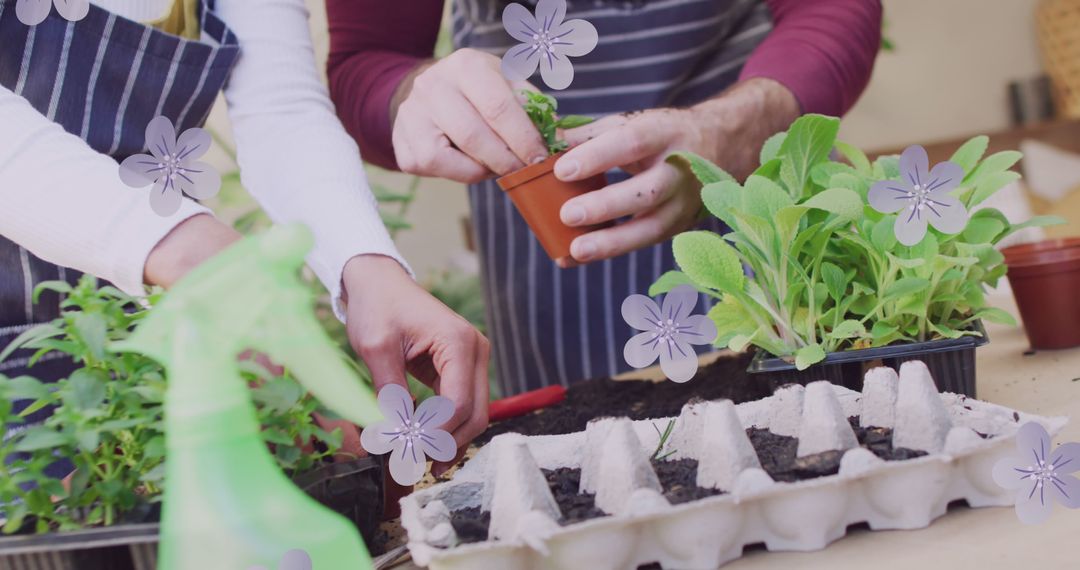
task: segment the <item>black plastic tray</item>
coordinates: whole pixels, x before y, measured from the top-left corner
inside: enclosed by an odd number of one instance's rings
[[[779,357],[772,357],[761,351],[757,351],[746,372],[766,379],[772,389],[791,383],[807,384],[814,381],[825,380],[858,391],[862,389],[863,376],[868,369],[877,366],[888,366],[898,370],[902,363],[911,360],[921,360],[926,363],[940,391],[976,397],[975,349],[990,342],[981,321],[975,321],[971,328],[982,336],[966,336],[955,339],[945,339],[829,353],[824,360],[802,371],[798,371],[793,363]]]
[[[17,535],[0,538],[0,570],[156,570],[159,524],[143,523],[49,534]],[[347,517],[356,524],[366,542],[371,545],[383,511],[383,463],[379,457],[369,457],[347,462],[331,464],[293,479],[298,486],[322,504]]]

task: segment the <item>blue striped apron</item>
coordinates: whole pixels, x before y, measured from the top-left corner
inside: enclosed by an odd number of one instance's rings
[[[38,26],[26,26],[15,15],[16,0],[0,0],[0,84],[26,99],[40,113],[88,143],[95,150],[119,160],[144,150],[145,127],[154,116],[163,115],[172,119],[178,133],[204,122],[240,51],[236,37],[213,12],[211,0],[204,0],[199,12],[204,41],[192,41],[125,19],[93,5],[84,20],[70,23],[54,11]],[[31,303],[31,293],[38,282],[60,279],[74,283],[79,273],[44,261],[0,235],[0,350],[28,328],[59,316],[59,297],[45,294],[37,305]],[[30,351],[22,350],[0,364],[0,373],[12,377],[25,373],[50,382],[67,375],[74,367],[70,359],[54,358],[26,369]]]
[[[623,345],[635,332],[622,319],[619,308],[626,295],[645,292],[658,275],[675,268],[669,241],[615,258],[563,271],[550,261],[506,195],[491,180],[469,186],[471,213],[475,227],[487,304],[488,329],[503,395],[622,372],[629,368],[622,356]],[[691,105],[716,95],[735,82],[746,59],[773,27],[767,7],[758,0],[661,0],[616,2],[609,0],[567,0],[567,19],[584,18],[596,26],[600,40],[594,52],[574,60],[574,82],[567,90],[552,92],[537,79],[534,84],[558,97],[560,113],[598,116],[651,108]],[[469,47],[500,56],[516,43],[504,30],[500,16],[508,0],[457,0],[453,7],[453,39],[456,47]],[[622,171],[608,173],[609,183],[626,178]],[[703,296],[699,310],[705,312],[710,302]],[[536,0],[521,2],[532,10]],[[720,230],[710,222],[704,227]]]

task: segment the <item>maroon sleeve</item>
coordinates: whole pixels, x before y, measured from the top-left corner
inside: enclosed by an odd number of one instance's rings
[[[326,0],[330,37],[330,52],[328,62],[328,76],[331,98],[346,129],[358,143],[365,160],[386,168],[397,169],[391,140],[390,103],[395,90],[407,74],[420,62],[432,57],[442,18],[444,0]]]
[[[750,57],[743,69],[740,78],[764,77],[776,80],[791,90],[799,102],[804,113],[817,113],[840,116],[852,107],[868,83],[881,42],[882,7],[879,0],[765,0],[773,16],[774,29]]]

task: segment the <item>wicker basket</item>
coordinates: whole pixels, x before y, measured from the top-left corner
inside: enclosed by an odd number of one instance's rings
[[[1064,117],[1080,118],[1080,0],[1042,0],[1037,9],[1037,22],[1041,47],[1045,61],[1046,70],[1052,81],[1055,103],[1059,114]]]

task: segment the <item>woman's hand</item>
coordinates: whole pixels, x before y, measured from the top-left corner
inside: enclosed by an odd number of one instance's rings
[[[404,172],[424,176],[441,177],[467,183],[507,174],[547,157],[547,150],[540,135],[524,111],[516,92],[522,89],[533,89],[527,82],[510,83],[502,76],[499,59],[492,55],[469,49],[461,49],[444,58],[421,67],[402,83],[392,102],[392,140],[398,166]]]
[[[488,340],[463,318],[452,311],[419,286],[394,259],[378,255],[361,255],[347,262],[344,275],[347,308],[346,326],[351,343],[371,371],[377,389],[392,382],[407,387],[406,371],[455,403],[455,414],[443,428],[454,436],[459,452],[454,461],[436,465],[432,471],[438,476],[459,459],[472,439],[488,426],[488,363],[490,351]]]
[[[587,262],[614,257],[667,239],[694,224],[701,209],[700,184],[688,173],[665,162],[667,156],[674,151],[691,151],[712,161],[740,179],[751,173],[758,163],[758,150],[769,136],[786,128],[799,114],[798,104],[791,92],[775,81],[757,78],[740,83],[720,96],[687,109],[656,109],[607,117],[594,123],[565,132],[566,139],[572,147],[555,165],[555,176],[564,181],[581,180],[619,167],[632,174],[631,178],[570,200],[561,209],[562,222],[571,226],[594,225],[632,215],[627,222],[589,233],[574,240],[571,246],[572,261]]]
[[[228,225],[207,214],[200,214],[186,219],[171,230],[150,252],[144,265],[144,283],[152,285],[157,285],[168,288],[197,266],[239,240],[242,236]]]

